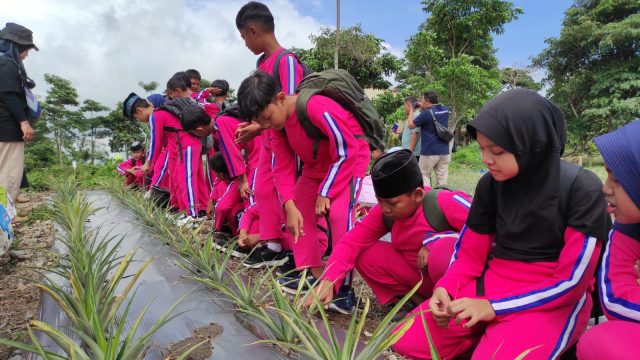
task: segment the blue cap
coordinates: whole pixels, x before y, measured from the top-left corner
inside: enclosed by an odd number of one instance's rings
[[[640,208],[640,118],[635,120],[624,126],[612,132],[596,137],[594,142],[601,154],[607,166],[637,207]]]
[[[153,94],[148,97],[147,96],[147,100],[154,106],[152,107],[156,108],[156,109],[163,105],[166,100],[165,96],[161,94]]]

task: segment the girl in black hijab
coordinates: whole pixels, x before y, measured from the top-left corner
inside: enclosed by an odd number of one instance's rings
[[[466,225],[457,244],[450,268],[436,286],[432,298],[413,311],[431,310],[424,316],[440,356],[451,359],[471,352],[474,359],[513,359],[533,348],[526,359],[555,359],[575,343],[586,328],[591,310],[594,275],[602,243],[607,231],[607,215],[601,191],[602,183],[593,173],[561,160],[566,140],[565,122],[560,110],[545,98],[530,90],[516,89],[501,94],[485,105],[466,129],[480,144],[483,161],[489,172],[480,179]],[[394,347],[402,354],[417,358],[431,358],[422,323],[418,320]]]

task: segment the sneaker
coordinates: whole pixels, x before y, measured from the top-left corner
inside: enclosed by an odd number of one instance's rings
[[[300,286],[300,282],[302,279],[302,271],[294,271],[296,272],[290,274],[290,275],[281,277],[278,281],[282,290],[288,294],[295,295],[299,292],[301,294],[305,294],[309,291],[309,287],[315,285],[318,280],[312,275],[308,272],[305,278],[305,283]]]
[[[255,269],[265,267],[275,267],[283,265],[288,259],[287,255],[283,252],[277,252],[270,249],[264,245],[260,245],[255,247],[249,256],[245,260],[243,263],[244,267]]]
[[[288,258],[286,262],[275,270],[275,274],[280,277],[293,274],[296,269],[295,261],[293,256],[293,252],[291,251],[285,251],[286,254]]]
[[[205,219],[200,217],[195,218],[187,215],[183,215],[176,219],[176,224],[178,227],[182,227],[195,228],[201,224]]]
[[[220,251],[223,251],[227,249],[230,245],[231,244],[235,242],[233,238],[231,238],[228,234],[221,232],[217,232],[217,231],[213,233],[213,244],[212,244],[214,248]]]
[[[338,293],[334,298],[334,299],[329,305],[329,309],[346,315],[352,314],[355,310],[356,300],[355,294],[352,287],[343,285],[340,289]]]

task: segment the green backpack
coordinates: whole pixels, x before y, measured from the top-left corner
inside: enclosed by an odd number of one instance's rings
[[[314,140],[313,158],[317,159],[317,144],[319,140],[328,138],[317,127],[312,124],[307,113],[307,103],[313,95],[323,95],[332,99],[354,115],[364,132],[364,136],[372,149],[384,150],[383,140],[385,132],[382,120],[371,102],[353,76],[343,69],[332,69],[314,73],[303,78],[297,88],[298,97],[296,103],[296,111],[299,122],[309,137]]]
[[[433,188],[426,193],[422,201],[423,211],[425,218],[431,227],[438,233],[446,231],[458,231],[452,227],[447,220],[442,210],[439,206],[437,201],[437,197],[440,192],[444,190],[449,191],[453,191],[447,187],[442,186],[440,187]],[[390,232],[394,222],[394,219],[388,216],[383,216],[383,220]]]

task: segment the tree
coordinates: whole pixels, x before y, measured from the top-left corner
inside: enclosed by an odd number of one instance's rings
[[[534,69],[530,67],[526,68],[514,68],[508,67],[500,70],[501,74],[501,78],[502,88],[503,91],[509,90],[515,88],[523,88],[530,89],[536,91],[540,91],[542,88],[542,83],[536,81],[532,78],[531,74]]]
[[[63,165],[63,149],[72,146],[72,142],[77,136],[76,128],[78,129],[80,120],[82,116],[79,112],[68,108],[70,106],[78,106],[78,96],[76,90],[69,81],[53,74],[44,74],[45,81],[51,86],[47,93],[46,97],[42,104],[43,111],[38,125],[40,130],[43,130],[42,134],[53,134],[56,148],[57,157],[60,165]]]
[[[83,105],[79,110],[83,113],[89,113],[89,117],[84,116],[83,129],[86,129],[90,138],[90,149],[89,156],[92,166],[95,162],[96,152],[95,153],[96,145],[96,139],[106,138],[111,133],[105,127],[106,118],[103,116],[95,116],[95,114],[100,112],[109,111],[110,109],[97,101],[90,99],[85,99]]]
[[[156,90],[159,85],[159,83],[155,81],[152,81],[145,83],[142,81],[141,81],[137,84],[142,88],[148,93],[150,93]]]
[[[147,136],[147,128],[142,126],[140,122],[128,118],[123,115],[123,105],[120,101],[113,110],[106,116],[104,125],[110,132],[109,146],[112,152],[118,152],[127,151],[128,147],[135,141],[143,141]]]
[[[358,82],[363,87],[385,89],[392,85],[383,77],[392,75],[401,68],[401,61],[395,56],[387,52],[382,39],[377,38],[373,35],[363,32],[359,24],[351,27],[340,30],[339,67],[348,71]],[[336,41],[336,33],[334,29],[323,28],[319,35],[311,35],[310,38],[315,47],[308,50],[300,49],[293,49],[303,62],[315,71],[320,71],[334,68],[334,53]]]
[[[564,111],[567,122],[570,140],[585,150],[594,136],[615,129],[640,115],[640,40],[640,3],[632,1],[577,0],[574,5],[566,11],[560,37],[547,39],[548,46],[534,60],[534,65],[547,68],[547,76],[544,81],[549,84],[548,97]]]
[[[417,93],[422,93],[428,90],[434,90],[439,93],[441,102],[449,106],[452,112],[450,126],[453,130],[459,121],[471,118],[485,102],[495,95],[500,89],[500,73],[497,68],[497,61],[493,44],[493,34],[502,34],[505,24],[516,19],[522,10],[514,7],[511,2],[499,0],[422,0],[423,9],[428,15],[426,22],[421,25],[418,32],[409,39],[405,54],[406,68],[398,74],[398,79]]]

